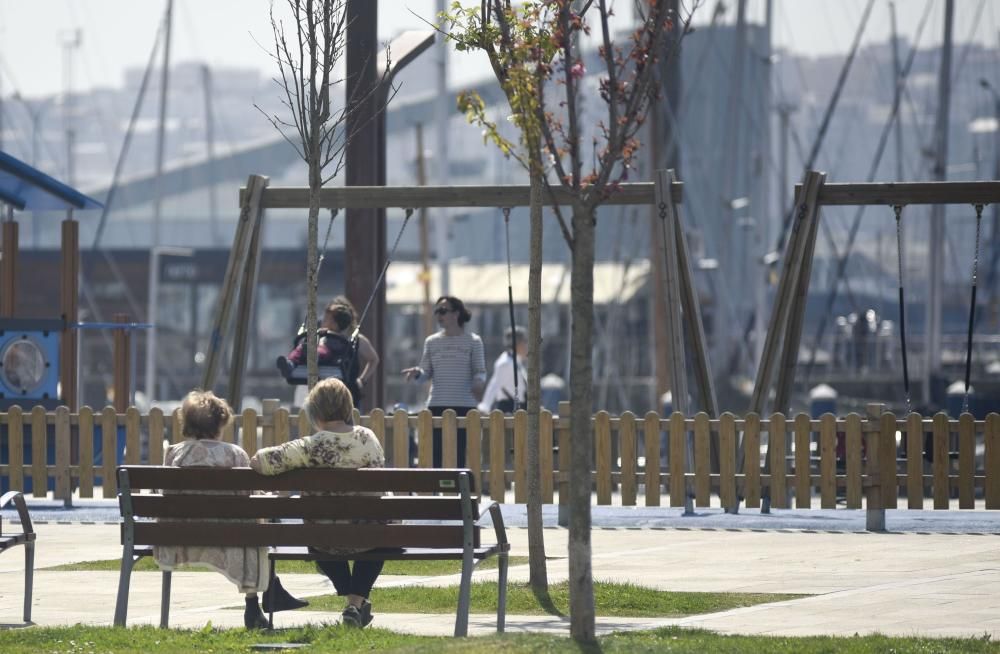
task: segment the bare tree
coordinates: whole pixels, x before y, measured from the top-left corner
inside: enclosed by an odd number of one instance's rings
[[[308,384],[310,388],[318,381],[316,299],[318,280],[318,224],[321,188],[338,175],[344,166],[346,147],[351,135],[345,131],[349,113],[364,103],[342,101],[338,104],[334,92],[345,83],[337,70],[345,52],[347,32],[346,0],[285,0],[291,13],[290,21],[295,33],[289,38],[284,19],[276,15],[273,0],[270,7],[270,19],[275,48],[270,53],[278,67],[279,74],[274,80],[282,91],[281,102],[291,117],[268,113],[257,106],[307,165],[309,190],[307,264],[307,358]]]

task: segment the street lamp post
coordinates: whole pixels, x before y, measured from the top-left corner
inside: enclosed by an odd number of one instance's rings
[[[160,282],[160,258],[164,256],[191,257],[195,254],[191,248],[160,246],[151,247],[148,280],[147,317],[150,324],[147,335],[145,358],[145,379],[144,388],[150,408],[155,397],[157,332],[158,310],[158,298]]]

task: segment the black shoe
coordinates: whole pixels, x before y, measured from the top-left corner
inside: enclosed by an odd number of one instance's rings
[[[368,626],[373,621],[372,606],[370,600],[364,599],[362,605],[359,610],[359,613],[361,617],[361,626],[364,627]]]
[[[342,624],[345,626],[355,628],[363,628],[364,624],[362,615],[358,608],[350,605],[348,605],[342,613]]]
[[[268,613],[299,609],[309,605],[308,601],[298,599],[293,596],[286,590],[282,586],[278,577],[274,577],[269,587],[262,595],[262,601],[263,611]]]
[[[262,612],[256,596],[252,600],[246,599],[246,606],[244,614],[244,622],[246,629],[251,630],[264,629],[268,628],[269,624],[267,619]]]

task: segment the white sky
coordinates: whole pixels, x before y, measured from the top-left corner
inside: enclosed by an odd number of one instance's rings
[[[17,91],[27,97],[58,93],[64,88],[63,42],[70,40],[76,29],[81,30],[82,39],[73,68],[73,88],[78,90],[120,85],[124,68],[145,66],[167,0],[0,0],[0,93],[5,96]],[[267,0],[175,0],[172,61],[204,61],[213,66],[242,66],[256,68],[270,75],[274,66],[253,37],[265,45],[271,43]],[[774,0],[775,12],[774,38],[776,46],[814,56],[841,53],[848,49],[867,0]],[[1000,4],[997,0],[957,0],[956,7],[955,41],[961,43],[971,39],[994,48],[999,44]],[[380,0],[379,33],[385,40],[403,29],[427,29],[418,16],[432,20],[437,0]],[[865,36],[865,42],[885,41],[890,33],[888,0],[877,0]],[[927,0],[896,0],[900,34],[912,36]],[[485,74],[487,69],[470,62],[467,55],[453,53],[450,75],[455,82]],[[935,0],[931,21],[921,45],[940,44],[945,0]],[[764,13],[765,0],[748,0],[751,18],[761,19]],[[717,0],[702,0],[699,23],[707,21]],[[631,1],[616,0],[622,22],[628,18]],[[727,20],[732,20],[737,0],[727,0]],[[284,9],[284,0],[276,0],[276,7]],[[985,7],[977,21],[979,6]]]

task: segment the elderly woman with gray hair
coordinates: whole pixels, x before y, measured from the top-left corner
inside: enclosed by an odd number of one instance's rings
[[[279,445],[259,450],[250,460],[250,467],[262,474],[275,475],[298,468],[362,468],[385,467],[384,453],[375,434],[365,427],[351,425],[353,405],[350,391],[339,379],[329,378],[317,383],[307,397],[303,407],[317,433]],[[316,567],[332,581],[338,595],[347,597],[348,604],[341,615],[344,625],[362,628],[372,621],[370,592],[383,566],[383,562],[355,560],[352,566],[346,561],[318,561]],[[356,550],[324,548],[327,552],[335,554],[354,554]]]
[[[219,572],[235,584],[245,596],[246,605],[244,617],[245,626],[249,629],[266,628],[268,623],[262,612],[257,593],[263,591],[263,610],[283,611],[305,607],[308,602],[294,598],[281,585],[277,576],[269,589],[267,548],[249,547],[183,546],[156,546],[154,550],[154,557],[162,570],[173,570],[180,566],[208,567]],[[226,401],[210,392],[197,390],[186,394],[181,407],[181,429],[185,440],[170,446],[164,455],[164,465],[179,467],[211,467],[228,468],[249,466],[250,460],[246,452],[237,445],[220,440],[223,429],[232,422],[232,410]]]

